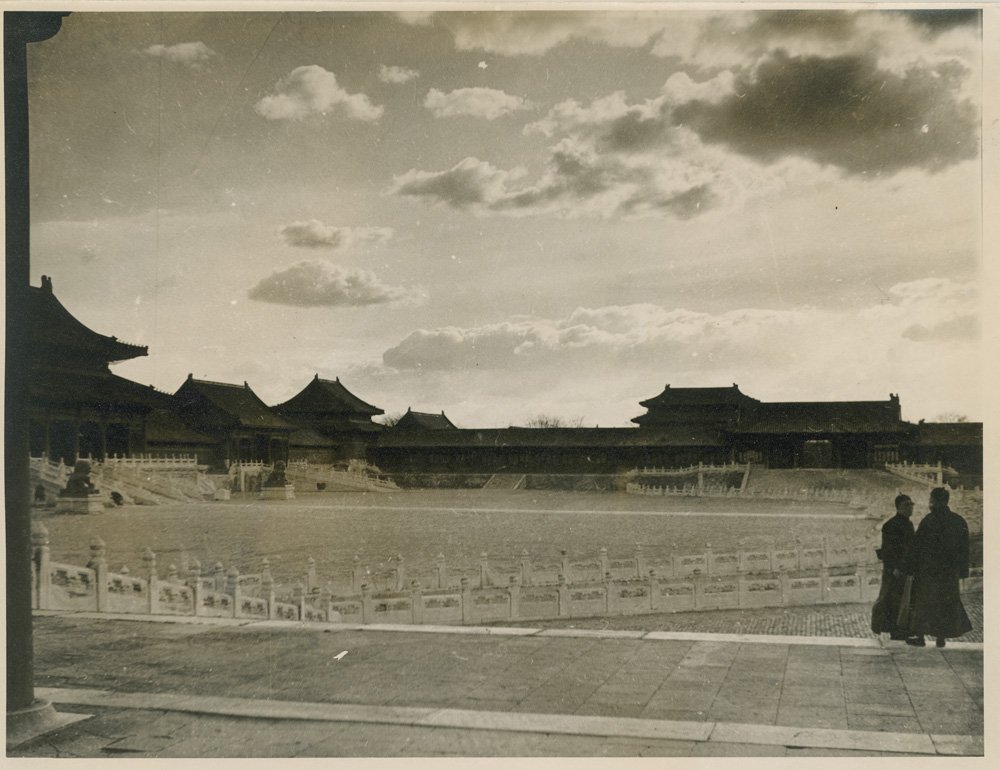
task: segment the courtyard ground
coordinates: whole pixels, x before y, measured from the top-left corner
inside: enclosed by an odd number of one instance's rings
[[[90,718],[19,746],[9,753],[15,757],[340,757],[489,756],[872,756],[983,755],[982,644],[952,643],[942,651],[857,638],[524,628],[363,627],[224,620],[38,614],[35,631],[38,696],[52,700],[60,710],[90,714]]]
[[[362,626],[197,618],[35,613],[36,692],[64,711],[83,712],[91,718],[14,748],[11,757],[102,757],[741,756],[979,755],[983,754],[983,595],[963,596],[975,630],[941,650],[884,642],[869,633],[867,605],[834,605],[557,620],[486,627]],[[629,556],[639,542],[651,561],[670,553],[779,546],[801,541],[870,539],[881,521],[843,505],[548,492],[420,490],[386,494],[313,494],[291,501],[240,500],[200,505],[122,508],[87,517],[36,516],[49,529],[53,558],[84,565],[93,536],[106,540],[110,565],[138,567],[146,545],[157,551],[161,574],[169,563],[195,559],[251,571],[267,556],[279,579],[296,579],[311,555],[322,578],[344,573],[356,553],[378,565],[402,553],[411,575],[430,568],[439,552],[453,565],[475,565],[483,550],[499,561],[528,549],[534,560],[554,560],[563,547],[576,559],[606,546],[612,556]]]
[[[494,566],[515,565],[526,550],[534,564],[556,563],[563,548],[571,559],[593,560],[604,546],[612,558],[630,558],[641,543],[650,567],[674,554],[702,553],[708,544],[717,552],[741,548],[795,547],[797,541],[812,546],[827,538],[832,542],[861,542],[873,538],[880,521],[842,504],[703,498],[654,498],[614,493],[482,490],[402,490],[391,493],[311,493],[286,501],[239,499],[215,503],[123,507],[93,516],[61,516],[37,510],[33,518],[48,529],[53,560],[82,565],[89,561],[89,545],[96,536],[106,542],[109,565],[115,570],[126,564],[134,572],[142,567],[142,553],[148,546],[156,553],[161,573],[172,563],[182,570],[196,559],[207,569],[219,562],[244,574],[257,572],[265,556],[278,584],[302,579],[309,557],[314,558],[320,582],[347,583],[355,555],[375,574],[390,568],[390,559],[402,555],[409,578],[431,581],[438,555],[444,555],[450,573],[477,575],[480,555],[485,552]]]

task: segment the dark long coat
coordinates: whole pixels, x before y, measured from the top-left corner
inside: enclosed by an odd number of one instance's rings
[[[960,580],[969,575],[969,532],[965,520],[945,506],[932,509],[919,524],[906,560],[906,573],[914,575],[911,632],[942,638],[955,638],[973,629],[960,598]]]
[[[905,579],[904,568],[906,555],[914,537],[914,526],[908,517],[897,514],[883,524],[881,548],[878,555],[883,564],[883,571],[880,592],[872,611],[872,632],[905,633],[907,629],[898,629],[896,622],[899,611]],[[894,570],[900,570],[901,575],[895,575]]]

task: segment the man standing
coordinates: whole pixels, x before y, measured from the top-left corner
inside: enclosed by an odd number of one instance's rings
[[[884,523],[881,529],[882,535],[881,547],[877,553],[883,564],[881,589],[872,611],[872,632],[877,633],[889,632],[891,640],[905,640],[907,636],[907,629],[898,627],[897,622],[906,576],[904,572],[904,560],[914,536],[914,527],[910,520],[913,510],[913,501],[908,495],[900,494],[895,499],[896,514]]]
[[[913,590],[914,600],[911,628],[914,638],[907,639],[907,645],[924,646],[924,635],[935,636],[937,648],[945,647],[946,639],[960,636],[973,629],[960,598],[960,580],[969,575],[969,533],[966,521],[948,508],[949,492],[944,488],[933,488],[930,493],[930,511],[920,523],[913,540],[913,545],[905,560],[905,573],[914,576]]]

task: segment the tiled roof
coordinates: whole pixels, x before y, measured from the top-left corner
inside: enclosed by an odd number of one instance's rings
[[[378,446],[387,448],[452,447],[590,447],[594,448],[680,446],[722,446],[718,432],[695,426],[672,426],[665,429],[611,428],[519,428],[477,429],[384,431],[379,437]]]
[[[146,420],[146,439],[148,443],[177,444],[197,444],[210,445],[216,443],[213,439],[192,429],[183,423],[179,416],[169,411],[162,409],[156,409],[150,413]]]
[[[779,402],[763,403],[742,418],[732,430],[735,434],[746,433],[768,434],[789,433],[823,434],[828,433],[865,433],[904,432],[913,427],[899,420],[899,401],[805,402]]]
[[[735,383],[730,387],[713,387],[675,388],[667,384],[662,392],[656,396],[640,402],[640,405],[649,408],[682,405],[694,405],[739,404],[758,403],[757,400],[742,393]]]
[[[446,416],[443,412],[437,414],[417,412],[409,409],[393,427],[393,430],[435,431],[448,430],[459,430]]]
[[[147,411],[154,408],[171,409],[174,403],[173,396],[118,376],[106,371],[96,371],[78,372],[46,367],[31,367],[29,375],[29,398],[34,405],[57,404],[77,404],[108,411]]]
[[[295,447],[331,447],[336,445],[336,442],[314,430],[308,427],[305,427],[292,431],[289,437],[289,445]]]
[[[384,410],[362,400],[345,388],[338,378],[333,381],[319,378],[318,373],[305,388],[286,402],[276,405],[274,409],[284,414],[290,414],[298,412],[329,412],[359,414],[371,416],[384,414]]]
[[[940,446],[949,445],[972,445],[981,446],[983,441],[983,424],[979,422],[934,423],[922,422],[918,426],[918,443],[922,445]]]
[[[201,399],[211,404],[218,410],[232,418],[233,422],[243,427],[254,428],[266,428],[280,430],[292,430],[294,426],[268,408],[246,383],[242,386],[231,384],[197,380],[190,375],[174,396],[180,400],[182,407],[191,406]]]
[[[73,316],[53,294],[51,279],[43,276],[42,287],[29,287],[28,316],[29,333],[32,349],[40,351],[54,348],[84,355],[104,363],[122,361],[147,355],[148,347],[129,344],[119,341],[116,337],[101,335],[87,327]]]

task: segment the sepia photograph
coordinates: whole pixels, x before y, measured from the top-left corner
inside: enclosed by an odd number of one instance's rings
[[[479,3],[475,2],[63,3],[2,2],[6,197],[5,479],[6,761],[16,764],[57,760],[559,758],[874,757],[907,765],[922,757],[982,758],[984,747],[984,440],[995,255],[998,13],[993,3]]]

